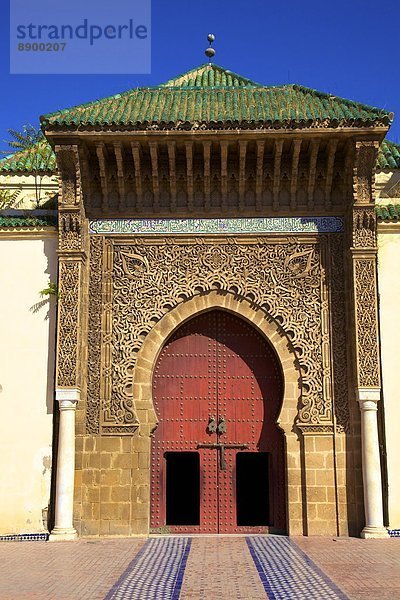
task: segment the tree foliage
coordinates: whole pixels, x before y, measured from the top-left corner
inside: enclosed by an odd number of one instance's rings
[[[5,140],[11,148],[17,151],[25,151],[36,146],[40,142],[45,141],[43,133],[41,129],[37,129],[32,125],[28,124],[24,125],[22,131],[18,131],[13,129],[7,129],[12,138],[11,140]]]
[[[4,210],[12,208],[17,209],[22,205],[23,201],[23,197],[21,197],[21,188],[13,190],[4,189],[0,189],[0,210]]]
[[[40,128],[38,129],[29,124],[23,126],[22,131],[18,131],[13,129],[7,129],[12,139],[8,140],[4,140],[14,151],[26,153],[27,159],[27,166],[34,179],[34,183],[35,197],[34,202],[37,209],[42,201],[48,200],[48,194],[43,194],[43,180],[45,176],[50,170],[50,163],[52,159],[52,155],[47,142]],[[7,206],[0,205],[1,208],[18,208],[23,201],[17,199],[21,191],[20,189],[16,197],[12,191],[10,198],[6,198],[11,201],[11,196],[18,206],[9,202]],[[3,155],[8,152],[2,151]],[[3,197],[4,202],[7,199]]]

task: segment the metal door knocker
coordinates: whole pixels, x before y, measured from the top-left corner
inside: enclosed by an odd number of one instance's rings
[[[215,433],[217,430],[217,425],[216,418],[213,416],[209,416],[209,421],[207,427],[207,432],[211,434],[211,433]]]
[[[219,420],[217,428],[217,434],[220,435],[226,433],[226,422],[224,417],[221,417]]]

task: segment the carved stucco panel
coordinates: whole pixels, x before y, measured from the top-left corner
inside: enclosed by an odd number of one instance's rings
[[[354,198],[356,203],[370,203],[374,202],[375,186],[375,167],[379,146],[378,141],[358,141],[356,144],[355,161],[353,175],[353,184]]]
[[[78,337],[78,320],[79,316],[78,305],[81,264],[77,261],[65,261],[60,262],[59,283],[59,293],[60,297],[58,319],[58,341],[57,364],[57,387],[75,387],[77,383]]]
[[[331,258],[330,293],[331,319],[331,332],[332,340],[331,344],[332,356],[332,374],[333,396],[335,400],[335,404],[336,426],[338,431],[348,431],[349,423],[348,386],[347,353],[347,341],[345,299],[346,293],[345,284],[343,236],[331,236],[329,240],[329,254]]]
[[[81,200],[81,179],[78,146],[74,145],[55,145],[55,153],[59,175],[59,187],[60,203],[61,207],[79,205]]]
[[[331,423],[331,382],[329,316],[329,300],[322,261],[321,248],[327,245],[326,237],[321,236],[320,243],[303,243],[294,238],[275,243],[262,238],[245,243],[232,238],[227,242],[205,239],[182,242],[170,238],[153,240],[106,241],[105,262],[103,281],[103,312],[102,385],[101,396],[103,404],[102,431],[133,431],[137,426],[132,390],[133,373],[137,353],[153,325],[174,306],[194,296],[214,289],[248,299],[276,320],[292,341],[302,373],[302,404],[299,411],[299,423],[317,424]]]
[[[101,335],[102,329],[101,325],[102,313],[102,291],[103,249],[103,238],[90,237],[90,270],[89,293],[89,312],[88,335],[88,373],[87,394],[86,417],[86,429],[88,433],[95,434],[99,434],[99,424],[100,408],[99,404],[100,396],[100,384],[101,352],[102,342]]]
[[[373,258],[356,258],[354,261],[354,276],[356,323],[357,347],[358,375],[358,387],[380,387],[379,359],[378,336],[377,311],[376,270],[376,260],[374,256]]]
[[[370,207],[364,207],[353,206],[353,247],[359,248],[376,247],[376,215],[374,206]]]

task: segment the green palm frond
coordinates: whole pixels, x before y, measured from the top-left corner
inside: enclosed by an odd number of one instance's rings
[[[0,189],[0,210],[10,209],[11,208],[15,209],[19,208],[22,204],[24,199],[21,195],[22,188],[18,188],[13,191],[4,189]]]
[[[40,129],[36,129],[33,125],[27,124],[29,125],[24,125],[22,131],[18,131],[11,128],[7,130],[12,138],[11,140],[2,140],[5,142],[12,148],[16,150],[26,150],[31,148],[44,139],[43,133]],[[8,154],[8,151],[2,151],[3,154]]]

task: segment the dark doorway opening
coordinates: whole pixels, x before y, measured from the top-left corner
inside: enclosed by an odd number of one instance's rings
[[[270,524],[269,511],[269,453],[263,452],[252,453],[248,452],[241,452],[236,454],[236,490],[237,512],[237,526],[258,526]]]
[[[198,452],[165,452],[166,464],[166,525],[200,525],[200,458]]]

